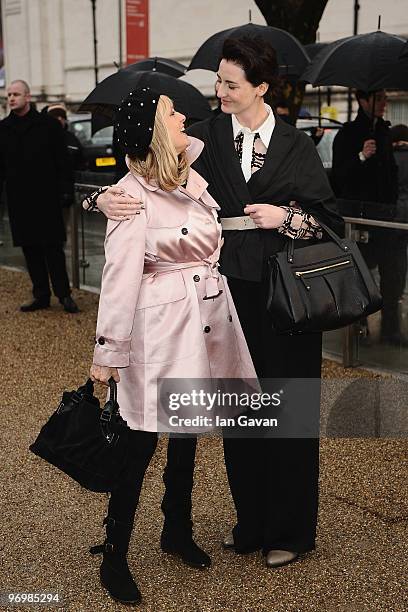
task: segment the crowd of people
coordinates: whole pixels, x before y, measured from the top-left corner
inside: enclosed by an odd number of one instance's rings
[[[322,223],[342,235],[343,221],[336,210],[334,193],[316,150],[316,141],[281,119],[268,100],[277,83],[278,65],[273,47],[253,39],[227,39],[217,73],[216,93],[221,109],[211,118],[184,129],[185,118],[162,92],[144,88],[131,91],[117,112],[115,134],[129,171],[116,186],[103,188],[88,196],[83,208],[100,211],[108,217],[105,246],[106,263],[103,273],[91,379],[107,384],[111,377],[118,383],[118,399],[122,414],[134,434],[133,472],[110,494],[104,545],[93,549],[103,555],[99,578],[114,600],[138,604],[142,597],[127,564],[127,553],[144,475],[157,444],[157,380],[163,378],[320,379],[322,358],[322,333],[279,335],[273,331],[266,308],[269,257],[282,250],[290,239],[304,243],[323,240]],[[5,182],[14,245],[22,247],[33,286],[33,301],[20,307],[25,312],[50,306],[49,274],[55,295],[69,313],[78,311],[70,293],[63,248],[65,237],[62,208],[70,199],[73,163],[68,158],[68,143],[65,112],[54,108],[43,114],[31,109],[29,87],[22,81],[15,81],[7,88],[11,114],[0,123],[0,176]],[[231,533],[226,533],[222,545],[238,555],[261,550],[268,568],[280,567],[300,559],[315,549],[318,508],[319,438],[225,437],[223,441],[226,470],[238,521]],[[356,92],[359,108],[356,119],[339,130],[334,142],[332,182],[339,197],[404,205],[407,185],[407,128],[401,125],[391,130],[383,118],[386,99],[384,92]],[[190,435],[170,435],[164,479],[162,551],[179,556],[188,565],[203,570],[211,565],[210,556],[193,540],[192,497],[197,436],[193,430]],[[361,248],[370,268],[379,267],[383,305],[381,338],[384,343],[408,345],[399,326],[398,305],[405,287],[407,239],[388,229],[369,230],[369,242]]]

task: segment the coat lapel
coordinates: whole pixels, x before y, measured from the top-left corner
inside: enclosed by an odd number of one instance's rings
[[[253,198],[260,194],[273,183],[274,178],[281,164],[287,156],[294,143],[293,129],[289,128],[285,122],[275,115],[276,123],[269,145],[266,155],[263,167],[254,173],[248,181],[247,186],[250,193]]]
[[[200,175],[197,171],[190,167],[189,174],[186,186],[185,191],[192,195],[197,201],[200,198],[208,186],[208,182],[202,177]]]
[[[212,134],[215,140],[216,150],[222,153],[218,161],[222,166],[222,170],[227,181],[233,186],[238,200],[245,204],[252,202],[252,198],[243,174],[238,155],[235,148],[232,125],[231,116],[223,113],[218,116]]]

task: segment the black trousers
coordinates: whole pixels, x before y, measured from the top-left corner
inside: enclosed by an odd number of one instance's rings
[[[33,294],[34,298],[45,301],[49,300],[51,293],[49,279],[50,277],[54,294],[60,299],[69,296],[71,292],[66,267],[65,255],[62,243],[54,245],[24,246],[22,248],[26,262],[27,268],[33,287]]]
[[[234,530],[236,552],[249,552],[261,548],[265,553],[272,549],[285,549],[301,553],[314,549],[315,543],[318,503],[319,439],[280,439],[232,438],[224,437],[224,454],[229,483],[237,514],[237,524]],[[321,371],[322,334],[312,334],[301,336],[277,336],[272,333],[265,307],[266,302],[267,282],[259,283],[229,278],[228,282],[254,363],[259,378],[319,378]],[[191,510],[191,498],[196,440],[192,438],[182,439],[174,437],[169,439],[167,463],[165,474],[166,491],[162,507],[165,514],[165,522],[176,524],[179,518],[185,521]]]
[[[398,233],[392,229],[370,229],[368,243],[358,245],[369,268],[373,269],[378,267],[380,278],[380,289],[383,299],[381,331],[384,336],[400,333],[399,307],[398,303],[404,291],[407,272],[407,239],[404,232]]]
[[[132,447],[132,455],[129,459],[132,464],[132,470],[128,472],[127,476],[123,481],[120,486],[111,493],[109,502],[108,515],[118,521],[131,525],[133,524],[134,518],[138,503],[145,473],[157,446],[157,434],[153,432],[138,431],[132,431],[133,444]]]
[[[187,437],[176,434],[170,434],[167,452],[167,462],[163,476],[165,491],[161,507],[165,517],[164,530],[168,535],[176,538],[185,537],[192,534],[192,524],[191,515],[195,457],[197,437],[192,435]]]

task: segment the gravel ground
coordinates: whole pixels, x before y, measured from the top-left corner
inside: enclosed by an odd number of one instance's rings
[[[160,551],[159,539],[162,522],[160,504],[163,488],[161,477],[165,461],[165,439],[161,440],[146,477],[129,556],[130,565],[144,596],[144,604],[138,609],[153,612],[402,612],[408,610],[408,600],[404,587],[406,576],[406,524],[408,513],[406,482],[406,441],[390,439],[324,439],[321,444],[321,499],[317,551],[300,561],[278,570],[267,570],[259,553],[240,557],[222,549],[219,541],[234,522],[234,511],[227,484],[220,439],[204,437],[199,444],[194,495],[194,515],[197,541],[213,556],[213,568],[204,572],[190,569]],[[65,314],[55,300],[49,310],[32,313],[20,313],[17,308],[30,294],[26,274],[0,269],[1,358],[3,378],[0,400],[1,413],[0,468],[3,478],[1,501],[2,523],[0,546],[2,556],[1,591],[58,592],[65,598],[61,609],[76,611],[113,611],[128,609],[111,601],[101,588],[98,579],[98,560],[89,556],[88,547],[100,541],[102,536],[101,522],[105,512],[106,496],[86,491],[26,450],[42,425],[57,405],[63,389],[74,388],[86,377],[91,360],[98,296],[77,290],[74,295],[82,311],[77,315]],[[324,362],[324,377],[375,377],[365,371],[345,371],[337,364]],[[17,606],[9,610],[25,610],[28,606]]]

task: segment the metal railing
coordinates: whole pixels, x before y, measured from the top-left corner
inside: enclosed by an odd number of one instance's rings
[[[85,259],[85,255],[86,247],[85,242],[84,215],[91,214],[86,212],[82,206],[82,202],[85,197],[97,189],[103,184],[109,184],[108,181],[103,182],[103,178],[101,184],[87,183],[75,183],[75,203],[70,209],[70,215],[69,220],[71,244],[71,279],[73,287],[80,288],[80,270],[90,265]],[[80,249],[82,252],[82,259],[80,256]],[[79,227],[82,230],[79,232]]]
[[[396,230],[408,231],[408,223],[402,220],[394,221],[389,221],[374,219],[368,219],[360,217],[343,217],[345,222],[345,238],[357,239],[356,232],[359,226],[385,228]],[[358,358],[358,342],[360,326],[357,323],[343,328],[343,344],[342,342],[343,364],[344,367],[355,367],[359,365]]]

